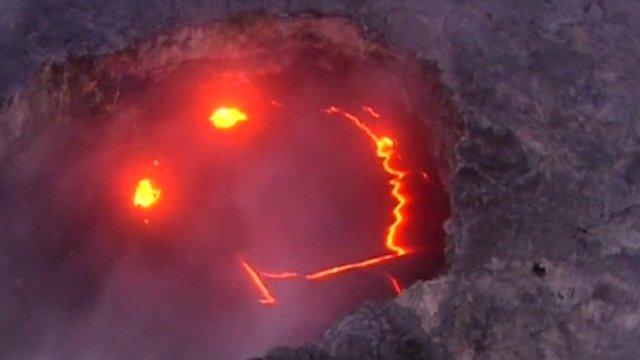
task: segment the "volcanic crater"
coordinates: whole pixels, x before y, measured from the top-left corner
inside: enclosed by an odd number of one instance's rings
[[[253,16],[211,26],[185,28],[159,35],[127,49],[99,57],[78,57],[46,66],[29,90],[6,108],[2,116],[23,118],[20,127],[30,130],[3,153],[3,165],[9,170],[0,179],[3,188],[12,190],[5,200],[16,210],[0,221],[4,232],[19,239],[13,251],[27,252],[41,270],[29,282],[31,305],[68,319],[57,331],[40,333],[57,356],[86,357],[95,351],[121,359],[145,342],[164,345],[143,352],[167,355],[186,344],[195,354],[204,351],[226,359],[257,355],[276,345],[298,345],[320,335],[334,320],[368,300],[390,298],[418,279],[430,279],[446,270],[446,236],[442,225],[450,217],[449,188],[453,145],[460,136],[459,123],[434,66],[367,38],[362,31],[346,20],[334,17],[285,19]],[[55,318],[44,317],[31,320],[42,329]],[[15,294],[16,302],[26,295]]]

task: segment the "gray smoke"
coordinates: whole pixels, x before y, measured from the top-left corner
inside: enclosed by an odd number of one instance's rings
[[[201,89],[218,88],[235,67],[224,62],[185,62],[156,77],[100,78],[98,86],[85,79],[73,90],[63,122],[46,121],[47,114],[35,114],[35,131],[14,142],[1,165],[0,190],[1,275],[5,284],[0,293],[2,308],[0,352],[9,358],[77,359],[162,358],[241,358],[259,354],[276,345],[297,345],[317,337],[333,320],[368,299],[389,297],[393,294],[384,274],[394,267],[361,272],[324,282],[278,281],[267,282],[279,304],[270,308],[257,304],[259,295],[239,263],[244,258],[258,269],[268,271],[293,270],[303,273],[384,253],[382,238],[389,219],[388,178],[383,174],[371,140],[345,119],[326,115],[320,110],[334,104],[364,116],[360,106],[375,103],[390,121],[367,120],[406,141],[404,150],[413,150],[408,132],[420,143],[423,135],[398,121],[413,117],[398,71],[382,62],[349,57],[348,53],[312,44],[298,48],[284,68],[242,76],[238,88],[203,93]],[[137,210],[131,207],[132,180],[150,173],[164,181],[162,208],[149,214],[150,224],[143,224]],[[240,97],[251,120],[228,132],[215,131],[205,118],[218,99]],[[92,103],[85,93],[96,94],[95,85],[101,94],[117,94],[114,101]],[[430,165],[421,156],[407,155],[407,161],[419,171]],[[79,62],[62,71],[81,73],[96,65]],[[413,277],[429,274],[423,263]],[[157,169],[149,170],[152,159],[161,162]],[[44,92],[56,82],[41,84]]]

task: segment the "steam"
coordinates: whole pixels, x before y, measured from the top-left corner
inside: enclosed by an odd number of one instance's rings
[[[233,359],[259,355],[275,345],[295,345],[317,338],[330,323],[366,300],[394,296],[387,273],[399,265],[350,274],[335,280],[311,283],[292,279],[268,282],[278,304],[267,307],[259,303],[260,294],[249,280],[240,260],[245,259],[260,270],[307,272],[384,253],[384,234],[390,220],[389,178],[385,176],[370,140],[348,122],[321,112],[332,104],[356,111],[369,104],[388,118],[375,125],[406,140],[405,151],[422,141],[420,133],[401,126],[401,119],[413,116],[397,71],[373,60],[351,59],[336,48],[319,62],[312,46],[302,48],[283,68],[267,71],[244,71],[241,77],[229,76],[236,71],[218,63],[185,64],[158,81],[142,81],[122,92],[120,101],[108,117],[78,117],[65,124],[53,124],[26,139],[2,165],[0,179],[0,270],[6,287],[0,288],[2,354],[7,357],[91,359],[144,358],[207,358]],[[158,158],[158,175],[164,183],[157,212],[152,208],[146,225],[130,202],[137,179],[146,176],[143,169]],[[232,100],[247,113],[247,119],[223,133],[211,126],[208,117],[212,109]],[[232,96],[223,97],[200,89],[220,88],[222,81]],[[407,161],[420,170],[429,165],[407,154]],[[422,229],[413,234],[423,242],[431,241]],[[429,268],[416,272],[413,266],[413,279],[428,274]]]

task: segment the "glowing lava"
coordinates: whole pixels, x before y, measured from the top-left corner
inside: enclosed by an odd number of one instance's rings
[[[339,114],[351,121],[371,139],[375,143],[377,154],[382,160],[382,164],[386,173],[393,177],[388,183],[392,186],[391,195],[397,203],[393,210],[394,221],[388,228],[385,243],[386,247],[398,256],[406,255],[409,251],[409,249],[397,244],[397,235],[398,229],[404,221],[403,211],[408,201],[408,195],[403,192],[402,185],[403,180],[408,172],[397,168],[392,164],[392,160],[398,157],[395,151],[394,142],[390,137],[384,136],[381,137],[376,134],[362,121],[357,117],[335,107],[331,107],[325,111],[329,114]],[[373,117],[378,118],[381,116],[370,107],[364,107],[365,111],[369,112]]]
[[[399,281],[396,278],[389,274],[386,274],[386,276],[389,280],[397,296],[398,295],[402,292],[402,286],[401,286]]]
[[[345,264],[337,266],[306,275],[306,279],[311,280],[316,280],[324,278],[329,276],[338,274],[346,271],[365,268],[399,257],[401,255],[393,254],[384,255],[376,257],[357,262]]]
[[[152,182],[150,178],[144,178],[139,181],[136,188],[133,201],[134,206],[144,208],[149,208],[153,206],[157,203],[160,198],[162,193],[161,189],[157,188]]]
[[[237,108],[229,107],[219,107],[210,115],[209,119],[216,128],[223,129],[229,129],[237,125],[238,123],[243,122],[248,120],[248,116],[244,112]]]
[[[278,279],[289,279],[296,278],[300,275],[296,272],[292,272],[288,271],[275,273],[271,272],[267,272],[261,271],[260,273],[263,277],[267,278]]]
[[[389,183],[391,187],[390,194],[396,203],[392,211],[393,222],[387,228],[385,239],[385,246],[390,253],[359,261],[343,264],[308,274],[304,275],[304,279],[311,281],[319,280],[353,270],[368,268],[410,254],[411,250],[399,243],[398,232],[405,221],[404,213],[409,197],[405,192],[404,180],[408,172],[399,168],[394,162],[399,159],[394,142],[390,137],[378,135],[358,117],[336,107],[330,107],[324,111],[330,115],[338,115],[350,121],[373,141],[377,155],[382,161],[382,166],[385,172],[392,177]],[[299,273],[288,271],[276,273],[270,272],[257,272],[246,262],[242,260],[242,265],[261,295],[260,303],[269,305],[275,304],[275,300],[262,278],[279,279],[294,279],[299,277]],[[399,294],[402,289],[399,281],[390,275],[386,274],[395,292]],[[381,117],[372,107],[363,107],[364,112],[377,119]]]
[[[262,297],[259,302],[264,305],[271,305],[275,304],[275,298],[271,294],[265,283],[263,281],[258,273],[254,270],[252,266],[247,263],[246,261],[242,260],[241,262],[244,269],[259,292]]]
[[[389,183],[391,186],[391,197],[397,202],[392,212],[394,220],[387,230],[385,241],[386,248],[392,253],[360,261],[337,266],[306,275],[307,280],[316,280],[347,271],[369,267],[399,257],[409,254],[410,250],[402,245],[398,244],[398,230],[404,221],[404,216],[403,212],[408,200],[408,195],[404,193],[403,182],[407,172],[396,167],[391,161],[398,157],[395,151],[394,142],[389,136],[379,136],[361,120],[357,116],[335,107],[331,107],[325,111],[331,115],[339,115],[351,121],[354,125],[368,136],[375,143],[377,156],[382,159],[383,170],[392,177]],[[379,118],[381,116],[370,107],[364,107],[363,110],[375,118]]]

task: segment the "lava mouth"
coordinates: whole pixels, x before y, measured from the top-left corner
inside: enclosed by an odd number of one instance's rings
[[[393,221],[386,230],[385,245],[389,253],[387,254],[358,261],[335,266],[304,275],[305,280],[320,280],[345,273],[351,271],[368,269],[400,257],[410,254],[411,250],[399,244],[399,231],[405,220],[404,211],[410,196],[403,191],[403,183],[408,172],[397,168],[391,163],[400,156],[394,152],[394,141],[390,137],[376,135],[372,129],[356,116],[335,107],[330,107],[325,112],[332,115],[337,114],[350,121],[374,142],[378,158],[382,158],[382,166],[384,170],[392,179],[388,181],[391,186],[390,194],[396,203],[391,212]],[[243,260],[243,265],[262,296],[259,303],[271,305],[275,303],[275,299],[257,272]],[[297,278],[299,273],[288,271],[276,274],[266,273],[261,275],[274,279],[288,279]],[[397,279],[387,274],[396,293],[401,292],[401,287]],[[363,107],[373,118],[380,118],[379,114],[370,107]]]

